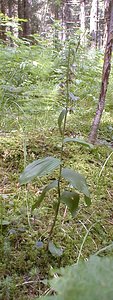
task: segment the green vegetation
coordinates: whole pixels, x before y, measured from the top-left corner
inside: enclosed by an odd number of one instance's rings
[[[82,300],[86,300],[93,299],[91,300],[100,299],[106,300],[107,298],[112,300],[113,290],[113,277],[112,279],[113,271],[113,264],[112,259],[108,258],[105,258],[91,257],[88,262],[82,262],[77,265],[74,265],[61,270],[60,272],[62,276],[62,277],[54,279],[52,283],[52,289],[56,291],[57,292],[57,296],[51,296],[42,298],[40,299],[55,300],[63,300],[61,299],[69,300],[69,299],[73,300],[77,299]]]
[[[41,194],[33,205],[32,210],[40,206],[47,192],[52,189],[57,188],[57,201],[55,211],[55,215],[53,223],[50,230],[48,241],[48,247],[49,251],[53,254],[58,254],[58,256],[62,255],[62,251],[59,252],[51,240],[53,235],[54,228],[56,224],[61,203],[64,203],[69,209],[73,217],[74,217],[78,208],[80,197],[81,192],[84,196],[84,200],[87,206],[90,206],[91,203],[90,194],[85,178],[79,173],[69,168],[64,168],[64,163],[63,156],[65,147],[65,143],[69,142],[73,143],[78,143],[91,148],[94,146],[86,142],[82,139],[76,138],[68,138],[70,137],[65,138],[65,132],[66,128],[68,111],[69,111],[72,99],[76,100],[75,97],[70,91],[70,84],[69,84],[71,73],[71,64],[70,66],[71,58],[71,45],[70,43],[67,50],[66,48],[66,87],[64,91],[66,95],[66,101],[65,106],[61,112],[58,118],[58,122],[59,130],[60,134],[61,134],[60,159],[51,156],[36,160],[29,164],[21,175],[20,178],[20,184],[24,184],[28,183],[36,177],[40,177],[45,176],[59,168],[58,178],[54,180],[48,185],[44,189]],[[68,186],[62,190],[62,179],[68,181]],[[69,98],[71,94],[71,99]]]
[[[58,170],[46,177],[36,178],[25,186],[19,186],[19,178],[26,165],[36,160],[51,156],[60,159],[61,137],[58,126],[58,118],[60,113],[65,106],[66,100],[65,88],[66,84],[66,59],[65,52],[61,49],[58,53],[53,47],[51,41],[44,41],[37,37],[38,43],[34,46],[29,46],[22,44],[14,48],[0,46],[0,95],[1,129],[0,133],[1,177],[0,189],[1,207],[1,253],[2,257],[1,288],[1,299],[12,299],[27,300],[51,293],[48,282],[50,278],[54,276],[54,270],[59,267],[63,267],[74,263],[81,258],[86,258],[112,243],[113,229],[113,210],[112,206],[113,190],[112,184],[113,180],[113,150],[112,146],[113,140],[113,118],[112,107],[113,91],[112,87],[113,77],[113,68],[111,73],[106,102],[106,106],[102,118],[97,144],[93,149],[77,143],[64,143],[63,160],[64,166],[76,170],[85,176],[90,191],[92,203],[90,207],[86,207],[82,194],[74,219],[63,203],[61,204],[54,232],[53,241],[57,248],[62,250],[62,256],[53,256],[47,251],[46,246],[54,216],[53,212],[56,207],[56,193],[54,189],[45,195],[42,205],[32,211],[33,206],[45,187],[58,177]],[[65,137],[87,140],[92,120],[98,101],[103,59],[103,53],[97,52],[95,56],[86,52],[80,47],[72,60],[69,82],[70,106],[68,110]],[[101,260],[96,262],[97,265],[101,264]],[[73,43],[72,50],[77,47]]]

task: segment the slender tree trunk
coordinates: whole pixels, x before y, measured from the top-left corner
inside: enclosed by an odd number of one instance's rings
[[[1,9],[1,13],[3,13],[5,15],[6,14],[7,4],[6,0],[1,0],[0,3]],[[6,38],[6,34],[5,36],[6,28],[6,27],[1,25],[0,28],[0,38],[4,40],[5,42]]]
[[[104,19],[104,28],[103,41],[103,45],[104,49],[106,46],[108,33],[108,29],[109,23],[108,22],[109,16],[109,12],[107,8],[108,4],[109,3],[105,0],[104,1],[104,16],[105,14]]]
[[[18,31],[20,32],[18,34],[20,38],[22,37],[26,37],[30,35],[31,33],[31,23],[30,25],[31,17],[31,10],[32,0],[18,0],[18,18],[20,19],[24,19],[27,21],[25,22],[21,22],[21,21],[19,22],[22,28],[23,29]]]
[[[8,16],[11,20],[9,21],[11,22],[13,15],[13,3],[14,5],[13,0],[8,0]],[[10,46],[14,47],[12,46],[14,46],[11,36],[10,38]],[[10,31],[13,35],[13,28],[14,27],[10,26]]]
[[[96,48],[100,47],[99,46],[99,0],[97,0],[97,25],[96,38]]]
[[[81,45],[83,45],[84,47],[85,43],[85,0],[81,0],[80,5],[80,16],[81,30]]]
[[[98,1],[98,9],[97,7],[98,13],[97,11],[98,22],[97,26],[98,26],[97,30],[98,38],[98,48],[100,49],[103,43],[102,39],[103,31],[103,23],[102,16],[103,10],[100,10],[100,4]]]
[[[22,0],[18,0],[18,18],[20,19],[24,19],[24,15],[23,6]],[[23,35],[23,31],[22,30],[23,26],[22,28],[22,23],[23,22],[19,21],[19,25],[21,26],[21,29],[18,30],[18,36],[20,39]]]
[[[100,123],[101,118],[105,104],[105,100],[107,89],[109,77],[111,65],[112,48],[113,42],[113,0],[106,0],[106,4],[107,26],[108,30],[107,35],[107,41],[105,51],[103,69],[102,78],[101,89],[100,94],[99,101],[95,117],[94,118],[91,131],[90,133],[89,140],[90,142],[95,143],[97,135],[97,131]]]
[[[64,1],[62,1],[61,12],[61,22],[62,26],[61,39],[63,41],[65,41],[66,37],[65,23],[65,19],[64,6]]]
[[[92,4],[90,16],[90,30],[91,40],[91,44],[92,48],[96,48],[97,44],[97,23],[98,19],[97,21],[98,6],[98,0],[92,0]]]
[[[71,5],[69,0],[65,0],[64,16],[66,31],[66,37],[69,38],[71,31],[71,24],[72,18],[71,9]]]
[[[58,29],[56,25],[55,27],[55,42],[54,40],[55,44],[55,47],[57,50],[58,46],[58,37],[59,33],[58,35]],[[55,20],[57,21],[59,18],[59,12],[58,14],[59,10],[59,6],[56,2],[55,5]]]
[[[30,16],[31,18],[31,10],[32,0],[23,0],[23,4],[24,18],[25,19],[28,21],[24,22],[23,23],[23,35],[24,37],[28,37],[30,35],[31,31]]]
[[[13,14],[13,10],[12,12],[13,8],[13,0],[8,0],[8,17],[11,18],[12,18]],[[12,33],[12,26],[10,29]]]
[[[48,0],[45,0],[42,6],[42,9],[40,14],[40,18],[39,31],[40,33],[45,32],[48,28],[46,21],[46,17],[48,12]]]

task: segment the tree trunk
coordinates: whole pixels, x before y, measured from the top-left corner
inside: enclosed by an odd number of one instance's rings
[[[107,89],[109,77],[111,65],[112,48],[113,42],[113,0],[106,0],[107,6],[106,4],[107,24],[108,31],[107,34],[107,41],[105,51],[103,69],[102,78],[101,89],[100,94],[99,101],[95,117],[93,122],[92,127],[89,138],[89,140],[91,143],[95,143],[97,135],[97,131],[100,123],[101,118],[105,104],[105,100]]]
[[[81,30],[81,45],[84,46],[85,44],[85,0],[81,0],[80,5],[80,11],[81,9],[80,16]]]
[[[59,33],[58,35],[58,30],[57,26],[55,26],[55,29],[54,40],[55,47],[57,50],[58,46],[58,39]],[[55,9],[54,13],[55,17],[55,21],[57,21],[59,18],[59,13],[58,15],[59,10],[59,6],[56,2],[55,4]]]
[[[104,1],[104,16],[105,14],[104,19],[104,28],[103,41],[103,45],[104,49],[106,46],[108,33],[108,29],[109,23],[108,22],[109,16],[109,12],[107,8],[108,4],[109,3],[105,0]]]
[[[8,16],[9,18],[12,19],[13,13],[13,4],[14,6],[13,0],[8,0]],[[12,46],[14,46],[11,36],[10,38],[10,46],[14,47]],[[14,27],[10,26],[10,31],[13,35],[13,28]],[[12,21],[10,19],[10,22]]]
[[[96,48],[97,44],[97,28],[98,24],[97,26],[98,19],[98,15],[97,17],[98,11],[98,0],[92,0],[92,4],[90,16],[90,30],[91,40],[91,44],[92,48]]]
[[[23,5],[22,0],[18,0],[18,17],[19,19],[23,19],[24,17]],[[23,35],[23,33],[22,28],[20,29],[18,31],[18,36],[20,39]],[[22,27],[22,23],[23,22],[19,21],[19,25]]]
[[[31,33],[31,23],[30,25],[31,17],[31,10],[32,0],[18,0],[18,18],[20,19],[24,19],[27,21],[23,22],[19,21],[21,22],[19,22],[22,28],[22,30],[19,30],[18,34],[20,38],[22,37],[26,37],[30,35]]]
[[[23,17],[24,19],[28,21],[22,23],[24,24],[22,25],[23,29],[23,37],[28,37],[31,33],[31,26],[30,22],[31,14],[31,10],[32,0],[24,0],[22,1]]]
[[[71,9],[71,5],[69,0],[65,0],[64,13],[64,18],[66,30],[66,38],[68,39],[70,37],[71,29],[72,23],[71,25],[72,18]]]
[[[5,16],[6,12],[7,6],[6,0],[1,0],[0,2],[1,10],[1,14],[2,12]],[[2,26],[1,24],[0,29],[0,38],[4,40],[5,42],[6,38],[6,34],[5,36],[6,29],[6,26]]]
[[[61,36],[61,40],[64,41],[66,40],[66,36],[65,23],[65,18],[64,7],[65,9],[64,5],[64,1],[62,1],[61,10],[61,21],[62,27]]]

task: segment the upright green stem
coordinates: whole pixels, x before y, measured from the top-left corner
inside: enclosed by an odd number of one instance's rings
[[[64,119],[62,134],[61,147],[61,151],[60,160],[61,162],[59,172],[58,187],[58,195],[60,199],[60,183],[61,179],[62,167],[63,156],[64,146],[64,140],[65,132],[67,117],[69,102],[69,74],[70,58],[70,44],[69,46],[68,52],[67,65],[66,80],[66,111]]]
[[[58,201],[56,209],[56,211],[53,223],[49,234],[48,242],[48,244],[52,236],[54,227],[55,227],[56,222],[59,210],[60,204],[61,188],[60,184],[61,180],[62,166],[63,159],[64,143],[65,130],[66,126],[67,117],[69,102],[69,75],[70,59],[70,44],[69,46],[68,53],[67,64],[66,81],[66,111],[63,124],[62,135],[61,146],[60,161],[60,163],[61,161],[59,170],[58,187]]]

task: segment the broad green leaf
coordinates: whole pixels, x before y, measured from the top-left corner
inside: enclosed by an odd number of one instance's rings
[[[62,128],[61,128],[63,120],[66,114],[66,109],[64,108],[61,112],[59,116],[58,121],[59,130],[62,136]]]
[[[60,160],[56,158],[52,157],[47,157],[45,158],[36,160],[28,165],[20,176],[19,182],[21,183],[19,184],[25,184],[29,182],[34,179],[34,178],[38,176],[39,177],[44,176],[50,173],[56,169],[60,164]]]
[[[48,299],[49,300],[81,300],[113,300],[113,259],[109,257],[102,257],[92,256],[88,261],[84,261],[80,262],[79,263],[72,266],[69,266],[63,269],[61,269],[60,276],[55,278],[51,281],[51,288],[56,292],[55,296],[41,297],[41,299],[40,300]]]
[[[63,252],[63,250],[62,249],[55,246],[55,244],[51,241],[49,241],[49,243],[48,248],[50,252],[53,256],[58,257],[62,256]]]
[[[78,206],[79,202],[80,195],[77,193],[73,191],[64,191],[61,196],[60,199],[61,202],[66,204],[70,211],[73,217],[75,216]]]
[[[64,139],[64,143],[69,142],[74,142],[78,143],[87,147],[90,147],[92,149],[95,147],[91,144],[81,139],[77,138],[68,138],[68,137]]]
[[[90,197],[90,195],[86,181],[84,176],[75,171],[68,168],[64,168],[62,171],[62,177],[64,178],[72,184],[72,186],[80,192],[87,196],[88,197]]]
[[[41,194],[35,202],[32,207],[32,210],[34,210],[34,209],[39,207],[42,202],[44,198],[46,193],[50,190],[57,187],[58,186],[58,182],[59,181],[55,180],[54,181],[45,187]]]
[[[90,206],[91,204],[91,198],[86,196],[85,194],[84,199],[84,200],[87,206]]]

